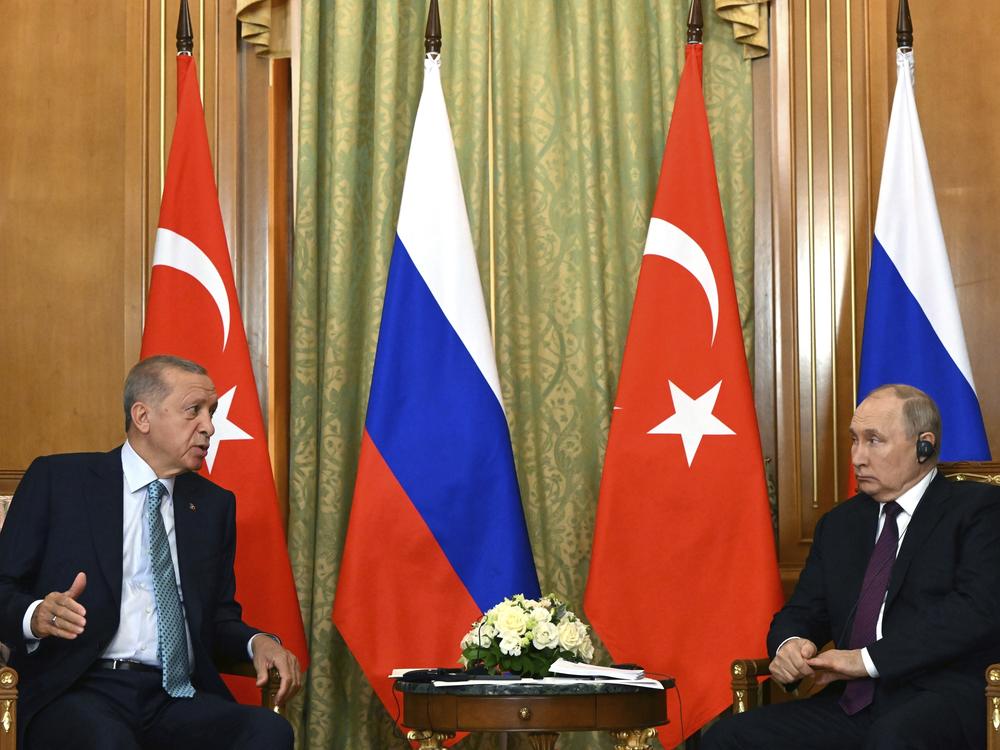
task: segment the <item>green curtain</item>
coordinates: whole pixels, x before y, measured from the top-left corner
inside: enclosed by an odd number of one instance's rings
[[[443,0],[443,81],[487,301],[495,300],[497,357],[529,530],[543,590],[561,592],[580,612],[609,417],[665,136],[683,58],[687,2],[639,0]],[[405,748],[389,715],[372,693],[329,618],[349,512],[383,296],[412,122],[422,82],[424,3],[393,0],[303,0],[300,138],[293,282],[292,451],[289,543],[312,656],[304,696],[292,709],[301,748]],[[708,10],[705,37],[705,92],[746,340],[752,340],[752,126],[750,69],[728,27]],[[581,735],[562,739],[563,748],[610,747],[610,739]],[[489,67],[492,71],[494,162],[490,171],[488,127]],[[489,188],[493,179],[494,263],[490,260]],[[465,740],[468,748],[496,747],[496,736]]]

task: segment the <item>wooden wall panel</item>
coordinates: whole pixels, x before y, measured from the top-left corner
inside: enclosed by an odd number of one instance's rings
[[[975,378],[994,458],[1000,457],[1000,359],[997,355],[996,330],[1000,317],[1000,209],[1000,130],[1000,91],[996,86],[995,55],[995,32],[1000,26],[1000,3],[957,3],[944,0],[910,0],[911,16],[915,27],[916,97],[943,228]],[[894,14],[895,2],[890,2],[886,14]]]
[[[816,520],[847,495],[850,467],[847,429],[854,405],[872,231],[889,112],[895,84],[896,0],[806,0],[774,3],[771,58],[758,64],[756,75],[770,82],[766,95],[756,98],[770,113],[766,140],[757,143],[758,166],[771,192],[758,203],[769,207],[769,235],[758,232],[758,254],[770,255],[771,277],[757,280],[773,297],[773,334],[758,332],[758,342],[772,336],[773,434],[764,434],[765,450],[776,465],[780,562],[786,586],[796,579],[808,550]],[[993,125],[1000,114],[1000,93],[992,83],[989,33],[1000,21],[1000,6],[963,6],[941,0],[909,0],[915,34],[917,99],[976,380],[994,449],[1000,451],[1000,364],[994,356],[992,328],[1000,313],[1000,260],[991,245],[1000,232],[1000,212],[991,209],[1000,179],[1000,137]]]
[[[769,62],[772,134],[763,156],[769,157],[772,213],[771,248],[760,248],[773,256],[774,339],[775,435],[771,447],[777,467],[779,557],[785,582],[795,579],[807,552],[816,520],[843,495],[846,476],[846,428],[852,412],[857,373],[855,364],[863,301],[856,296],[857,279],[866,275],[871,219],[868,185],[869,171],[865,4],[848,0],[839,3],[808,1],[801,3],[776,3],[772,55]]]
[[[74,12],[54,12],[48,4],[25,0],[14,0],[4,13],[11,20],[0,49],[0,98],[6,105],[0,124],[0,241],[2,292],[0,296],[0,353],[3,373],[0,382],[3,439],[0,443],[0,495],[9,491],[31,458],[41,452],[70,451],[106,445],[123,430],[119,388],[126,367],[139,351],[134,327],[126,318],[136,307],[135,264],[126,256],[126,197],[137,154],[131,153],[126,120],[130,113],[129,67],[143,67],[127,40],[142,37],[141,19],[124,4],[65,4]]]
[[[0,97],[6,108],[0,124],[0,357],[3,375],[0,379],[0,495],[10,494],[34,455],[64,451],[108,449],[122,440],[121,383],[139,350],[149,265],[159,208],[162,173],[168,155],[175,110],[175,31],[179,0],[118,0],[101,3],[60,3],[58,8],[31,0],[11,0],[5,6],[7,36],[0,50]],[[239,139],[235,0],[189,0],[210,143],[213,149],[223,217],[234,255],[238,285],[244,258],[256,253],[266,258],[266,226],[234,243],[233,227],[241,223],[240,183],[241,153],[254,154],[266,165],[266,127],[253,142]],[[266,74],[257,90],[242,93],[266,100]]]

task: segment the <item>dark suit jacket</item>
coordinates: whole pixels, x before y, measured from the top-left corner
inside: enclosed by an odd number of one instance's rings
[[[0,536],[0,640],[12,648],[11,664],[20,674],[19,728],[22,732],[38,710],[66,690],[97,661],[118,629],[122,586],[123,520],[123,475],[119,448],[108,453],[54,455],[35,459],[19,485]],[[241,621],[241,609],[235,598],[235,499],[232,493],[191,472],[175,479],[173,498],[178,568],[194,658],[192,682],[196,689],[231,697],[213,664],[213,657],[247,661],[247,643],[256,631]],[[26,651],[21,622],[29,605],[53,591],[66,591],[79,570],[87,574],[87,585],[79,600],[88,611],[85,632],[75,640],[44,638],[30,655]]]
[[[1000,660],[1000,488],[973,482],[951,482],[938,474],[928,487],[907,528],[891,574],[883,618],[882,637],[868,651],[880,675],[873,711],[887,711],[917,690],[936,691],[952,700],[971,746],[982,747],[985,741],[982,707],[985,667]],[[780,643],[792,636],[806,637],[820,647],[832,639],[839,648],[846,648],[865,570],[874,546],[880,505],[865,494],[859,494],[825,514],[816,526],[812,548],[792,597],[773,619],[767,643],[772,659]]]

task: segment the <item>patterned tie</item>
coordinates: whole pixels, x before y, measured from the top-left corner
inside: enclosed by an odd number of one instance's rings
[[[868,647],[876,641],[876,623],[887,591],[893,563],[896,555],[899,536],[896,517],[902,508],[893,500],[884,505],[885,520],[867,567],[857,605],[848,648],[857,649]],[[853,715],[871,704],[874,696],[875,682],[871,677],[848,681],[839,703],[847,715]]]
[[[185,624],[177,588],[175,574],[164,524],[160,511],[161,500],[166,491],[161,481],[155,480],[148,485],[146,512],[149,536],[149,551],[154,583],[154,590],[157,614],[158,651],[162,666],[162,686],[169,695],[176,698],[193,696],[195,692],[188,675],[188,661]]]

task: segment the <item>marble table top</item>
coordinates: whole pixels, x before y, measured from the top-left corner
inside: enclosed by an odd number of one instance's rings
[[[506,680],[502,682],[491,682],[478,680],[471,684],[434,684],[430,682],[417,682],[404,679],[397,679],[394,687],[402,693],[425,694],[452,694],[486,696],[541,696],[564,695],[621,694],[635,693],[655,689],[631,684],[622,684],[617,681],[597,681],[593,680],[566,682],[548,682],[540,680]],[[668,677],[658,680],[665,689],[673,688],[674,680]]]

